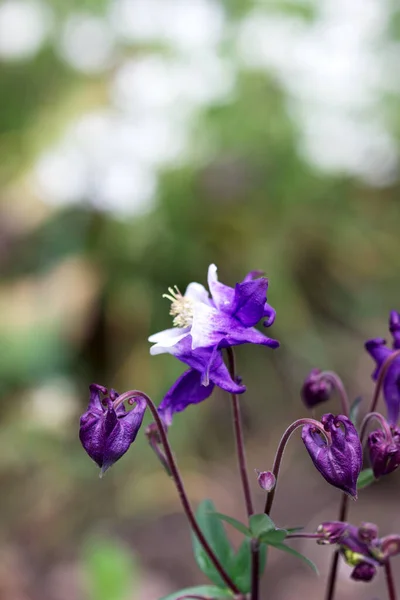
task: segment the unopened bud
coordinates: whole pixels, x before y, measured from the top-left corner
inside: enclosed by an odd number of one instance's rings
[[[260,487],[267,492],[271,492],[275,487],[276,483],[276,479],[274,474],[270,471],[260,471],[256,469],[255,471],[256,471],[258,478],[258,482]]]

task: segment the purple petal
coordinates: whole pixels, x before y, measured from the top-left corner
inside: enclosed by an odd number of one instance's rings
[[[223,284],[218,281],[217,270],[216,265],[210,264],[208,272],[208,286],[210,290],[213,300],[217,309],[225,312],[230,313],[232,309],[233,304],[235,295],[235,290],[232,288]]]
[[[196,404],[208,398],[211,394],[214,388],[214,383],[210,383],[206,386],[202,385],[201,380],[201,373],[193,369],[189,369],[181,375],[169,390],[158,407],[158,411],[163,419],[167,426],[171,425],[174,413],[183,411],[189,404]]]
[[[398,421],[400,412],[400,356],[390,366],[386,374],[383,384],[383,390],[385,401],[387,408],[387,419],[390,425],[396,425]]]
[[[191,337],[189,336],[180,342],[174,348],[174,355],[183,362],[187,364],[192,368],[200,372],[203,379],[208,372],[208,379],[219,387],[231,393],[243,393],[247,388],[233,381],[226,366],[223,361],[221,351],[216,351],[215,347],[205,348],[199,348],[193,351]]]
[[[265,277],[256,280],[244,282],[236,284],[234,300],[231,314],[237,318],[244,327],[251,327],[257,324],[261,318],[265,316],[265,310],[266,296],[268,285],[268,281]]]
[[[254,270],[247,273],[247,274],[244,278],[242,283],[248,282],[249,281],[253,281],[253,280],[264,276],[264,271],[260,270]]]
[[[365,344],[365,348],[375,361],[377,365],[375,370],[372,375],[373,379],[376,380],[378,376],[380,368],[387,358],[391,355],[392,351],[386,346],[386,341],[382,338],[373,338],[375,339],[368,340]]]
[[[104,452],[102,468],[102,474],[126,453],[130,446],[134,441],[141,426],[146,408],[146,402],[142,399],[138,399],[133,409],[122,416],[115,419],[113,427],[110,429],[106,426],[107,431],[104,448]],[[111,428],[111,420],[110,425]]]
[[[193,342],[192,345],[193,350],[200,348],[206,348],[212,346],[226,347],[248,343],[266,345],[270,347],[275,348],[279,346],[279,342],[267,337],[255,329],[243,326],[237,319],[206,305],[199,305],[195,311],[191,333]]]
[[[396,311],[391,311],[389,319],[389,329],[392,335],[393,341],[393,349],[400,349],[400,314]]]
[[[104,410],[101,400],[101,394],[106,395],[108,391],[106,387],[96,384],[91,384],[89,387],[90,392],[90,396],[88,408],[88,411],[99,412],[102,414]]]

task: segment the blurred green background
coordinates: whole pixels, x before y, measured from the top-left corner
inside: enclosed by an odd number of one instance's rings
[[[275,446],[285,425],[304,413],[299,398],[300,383],[311,367],[332,368],[341,374],[352,398],[372,395],[371,362],[362,347],[366,337],[386,336],[388,310],[399,307],[400,6],[393,0],[74,0],[7,0],[0,2],[0,376],[2,391],[0,440],[1,522],[0,598],[16,600],[154,600],[178,588],[204,582],[190,554],[190,537],[172,486],[142,436],[102,481],[78,441],[78,420],[88,401],[88,384],[94,381],[119,390],[142,388],[158,402],[184,367],[169,356],[150,357],[147,335],[171,326],[168,303],[161,295],[174,283],[183,290],[190,281],[205,283],[208,264],[217,263],[221,280],[232,285],[251,269],[263,269],[270,279],[269,300],[278,313],[270,334],[282,342],[279,350],[239,347],[237,364],[249,391],[242,399],[250,471],[271,468]],[[177,416],[170,434],[193,503],[211,495],[220,510],[242,519],[244,512],[237,478],[228,397],[219,391],[208,401]],[[279,525],[315,527],[323,520],[335,518],[339,494],[320,479],[297,438],[292,440],[286,455],[274,514]],[[330,550],[310,543],[293,545],[318,563],[320,580],[294,559],[270,552],[264,595],[273,600],[321,596],[321,583],[328,569]],[[354,522],[377,520],[383,533],[400,530],[397,506],[399,486],[394,475],[363,494],[351,510]],[[349,581],[349,568],[341,567],[339,598],[384,597],[379,579],[368,587]],[[261,511],[263,496],[253,476],[254,492]]]

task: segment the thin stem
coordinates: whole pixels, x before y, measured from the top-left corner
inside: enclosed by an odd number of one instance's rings
[[[400,356],[400,350],[396,350],[385,360],[379,372],[378,378],[376,384],[369,412],[372,413],[376,411],[376,407],[378,403],[380,392],[387,372],[390,366],[394,360]]]
[[[244,443],[243,431],[239,401],[237,395],[238,394],[231,394],[233,417],[233,422],[235,437],[237,457],[245,502],[248,517],[254,513],[250,487],[247,471],[247,467]],[[228,346],[227,352],[230,374],[233,380],[235,380],[236,374],[234,350]]]
[[[329,574],[328,579],[326,591],[326,600],[333,600],[335,591],[337,575],[338,568],[339,554],[339,550],[336,550],[333,557]],[[339,516],[338,520],[342,522],[347,521],[348,508],[349,504],[348,503],[349,498],[347,494],[342,493],[340,506],[339,511]]]
[[[251,546],[252,551],[251,556],[252,560],[251,565],[251,600],[259,600],[260,569],[259,544],[257,540],[253,539]]]
[[[368,424],[370,420],[374,419],[378,421],[383,431],[384,431],[388,440],[392,439],[392,434],[389,425],[384,417],[380,413],[376,412],[369,412],[364,418],[361,425],[360,430],[360,439],[362,444],[363,442]]]
[[[342,409],[342,414],[349,417],[350,411],[350,405],[347,393],[343,383],[340,377],[333,371],[322,371],[318,376],[318,380],[322,380],[329,381],[332,385],[337,391],[339,395],[341,403]]]
[[[289,439],[296,429],[305,425],[309,424],[320,430],[330,445],[330,437],[320,422],[314,419],[308,418],[301,418],[292,423],[285,431],[279,443],[275,457],[272,471],[275,477],[276,481],[275,487],[267,495],[265,508],[264,510],[265,514],[270,515],[277,486],[280,468],[285,448]]]
[[[390,560],[388,559],[385,563],[384,569],[385,571],[385,576],[388,593],[388,596],[389,600],[397,600],[397,595]]]
[[[137,390],[133,390],[125,393],[117,399],[119,403],[136,398],[141,398],[145,400],[151,412],[156,424],[169,466],[170,471],[175,483],[184,511],[194,532],[214,566],[225,583],[235,594],[239,594],[240,590],[226,572],[205,537],[198,525],[192,508],[188,499],[180,473],[171,449],[163,423],[152,400],[148,396],[142,392]]]
[[[232,408],[233,424],[239,470],[247,514],[249,518],[254,512],[250,486],[248,475],[242,423],[239,400],[237,394],[231,394]],[[259,567],[259,545],[257,541],[253,540],[251,546],[251,562],[252,566],[251,595],[251,600],[258,600],[259,596],[259,582],[260,576]],[[235,382],[236,374],[235,355],[232,347],[228,347],[227,351],[228,363],[231,377]]]

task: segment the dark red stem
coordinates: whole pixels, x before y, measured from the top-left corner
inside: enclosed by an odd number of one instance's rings
[[[129,399],[142,398],[146,401],[147,405],[151,412],[158,429],[161,441],[164,448],[166,458],[168,462],[169,468],[176,487],[185,513],[192,528],[200,543],[224,582],[235,594],[239,594],[240,590],[226,572],[205,537],[197,523],[194,513],[187,496],[181,476],[170,446],[164,426],[153,402],[147,395],[140,391],[136,390],[132,390],[125,393],[117,399],[120,402],[128,401]]]
[[[247,471],[247,465],[245,451],[244,440],[241,416],[239,401],[237,394],[231,394],[233,417],[233,424],[235,436],[236,447],[239,469],[242,485],[246,508],[248,517],[254,513],[250,487]],[[227,351],[230,375],[234,381],[236,377],[235,357],[233,349],[228,346]]]
[[[333,600],[335,592],[336,583],[338,567],[339,557],[339,550],[336,550],[333,556],[326,589],[326,593],[325,600]],[[338,520],[343,522],[347,520],[348,504],[349,499],[348,494],[342,493],[341,501],[339,511],[339,515]]]
[[[388,559],[385,564],[384,568],[385,572],[385,576],[388,593],[388,596],[389,600],[397,600],[397,595],[390,560]]]

